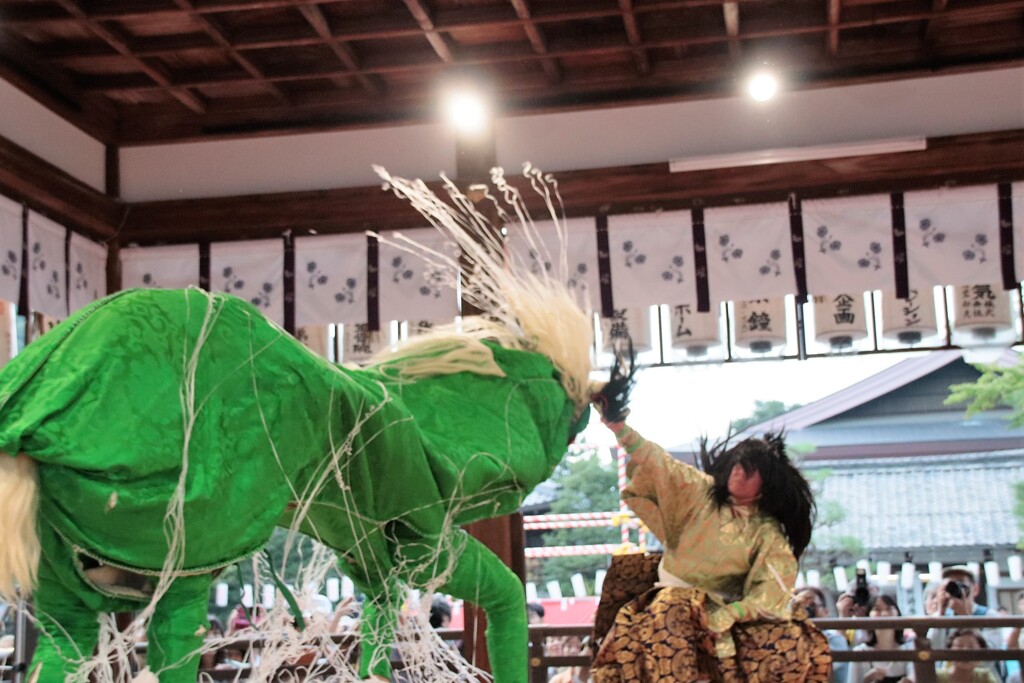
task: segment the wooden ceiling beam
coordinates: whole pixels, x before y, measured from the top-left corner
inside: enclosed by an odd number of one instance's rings
[[[737,2],[730,1],[724,2],[722,6],[728,44],[729,55],[734,61],[738,61],[742,56],[741,42],[739,37],[740,33],[739,6]]]
[[[643,43],[636,15],[636,9],[632,0],[619,0],[619,6],[622,16],[627,39],[630,45],[636,48],[632,53],[638,71],[641,76],[647,76],[651,70],[650,60],[646,51],[642,48]]]
[[[331,49],[348,71],[355,72],[359,70],[360,66],[355,54],[350,45],[346,42],[338,41],[333,38],[331,27],[324,14],[317,5],[301,5],[297,8],[303,16],[322,40]],[[383,94],[384,88],[379,78],[375,76],[364,74],[359,74],[354,77],[366,91],[377,96]],[[336,84],[342,87],[346,87],[349,77],[334,77]]]
[[[402,0],[417,23],[423,34],[443,63],[452,65],[455,61],[454,56],[443,35],[438,32],[429,11],[421,0]]]
[[[805,198],[919,189],[955,184],[999,182],[1024,179],[1024,156],[1019,153],[1024,140],[1024,130],[929,139],[924,151],[671,174],[667,162],[661,163],[557,173],[560,192],[569,215],[578,216],[734,204],[738,202],[784,201],[792,191]],[[131,204],[120,239],[147,244],[165,242],[276,237],[285,231],[329,233],[410,228],[421,225],[423,219],[404,202],[376,186],[331,190]],[[528,203],[536,204],[531,192],[522,192]],[[523,179],[509,178],[511,184],[525,186]]]
[[[948,4],[948,0],[932,0],[932,10],[937,16],[928,20],[925,22],[924,41],[927,45],[935,42],[936,35],[939,27],[943,21],[942,16],[945,12]]]
[[[516,14],[523,22],[523,28],[534,51],[541,55],[547,55],[548,51],[547,43],[542,30],[532,20],[531,12],[526,0],[510,0]],[[545,58],[540,61],[550,84],[558,84],[562,79],[562,71],[556,59],[550,58]]]
[[[628,52],[634,49],[616,33],[573,40],[549,41],[547,55],[539,55],[530,48],[502,47],[465,50],[459,60],[450,65],[463,66],[488,65],[542,59],[548,56],[577,58]],[[438,70],[445,65],[412,57],[404,62],[365,62],[355,71],[325,65],[314,70],[308,68],[267,73],[264,80],[278,82],[294,81],[352,75],[429,72]],[[128,92],[160,90],[168,87],[137,75],[126,75],[84,77],[80,79],[82,91]],[[250,76],[239,71],[207,70],[194,70],[166,82],[179,89],[254,82]],[[648,49],[715,44],[730,39],[719,32],[709,29],[705,33],[666,37],[647,37],[642,47]],[[785,28],[747,28],[739,32],[738,39],[745,40],[795,35],[825,34],[831,27],[823,25]],[[840,23],[838,28],[856,28],[873,22],[850,19]],[[867,55],[857,55],[866,73],[872,65]],[[901,42],[897,49],[915,55],[916,47],[906,51]],[[955,46],[945,46],[950,55],[956,53]],[[885,60],[876,60],[878,69],[885,66]],[[792,64],[782,66],[787,69],[799,65],[794,59]],[[851,66],[858,66],[846,56],[845,62]],[[1024,8],[1024,0],[1013,1]],[[949,14],[959,11],[951,8]]]
[[[98,21],[92,19],[76,0],[56,0],[63,9],[83,23],[95,34],[111,46],[119,53],[137,65],[140,69],[144,73],[164,90],[195,113],[202,114],[205,110],[204,103],[186,89],[171,85],[169,77],[160,70],[134,55],[131,50],[126,37],[121,32]]]
[[[838,54],[839,46],[840,31],[838,27],[841,19],[841,0],[828,0],[828,14],[827,18],[829,26],[828,37],[828,54],[834,56]]]
[[[196,22],[203,26],[205,33],[254,79],[263,82],[272,95],[281,103],[288,104],[288,98],[281,88],[272,82],[266,81],[263,73],[258,67],[235,48],[223,29],[214,17],[200,14],[195,11],[194,3],[189,0],[174,0],[176,5],[191,16]]]
[[[71,176],[61,169],[43,160],[5,138],[0,137],[0,192],[17,201],[25,202],[32,209],[62,223],[75,228],[92,238],[103,241],[115,237],[124,214],[123,205]]]

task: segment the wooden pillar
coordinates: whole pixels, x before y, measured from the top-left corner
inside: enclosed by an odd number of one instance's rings
[[[516,513],[512,515],[475,522],[466,528],[467,532],[483,543],[519,576],[521,581],[525,580],[525,543],[522,514]],[[457,161],[457,174],[463,192],[471,196],[469,189],[472,185],[489,182],[490,169],[496,165],[496,149],[492,130],[488,129],[484,134],[470,139],[459,136],[456,143]],[[466,605],[465,614],[465,629],[463,651],[468,660],[481,669],[490,672],[490,667],[484,635],[486,627],[486,615],[476,606]],[[501,230],[494,207],[488,203],[478,205],[481,212],[490,217],[494,231]],[[482,312],[465,300],[462,303],[462,316],[478,314]]]

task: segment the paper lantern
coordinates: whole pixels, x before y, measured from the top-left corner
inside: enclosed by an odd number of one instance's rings
[[[558,599],[562,599],[561,587],[559,582],[555,580],[551,580],[546,583],[546,587],[550,598]]]
[[[574,573],[571,577],[571,582],[575,598],[576,597],[587,597],[588,594],[584,579],[581,573]]]
[[[526,582],[526,598],[527,602],[538,602],[539,600],[536,583],[532,582]]]
[[[846,590],[846,586],[848,585],[848,579],[845,567],[839,566],[832,568],[837,590],[841,592]]]
[[[650,307],[615,310],[612,318],[601,318],[602,350],[607,353],[613,353],[614,349],[625,343],[627,336],[631,338],[634,352],[639,353],[651,350],[651,328]]]
[[[908,590],[912,589],[915,583],[916,577],[916,567],[914,563],[910,562],[905,562],[901,565],[900,580],[900,584],[903,589]]]
[[[424,334],[428,333],[434,329],[435,323],[429,320],[411,320],[407,322],[407,335],[409,339]]]
[[[241,601],[244,607],[250,608],[254,606],[253,599],[253,586],[250,584],[244,584],[243,588]]]
[[[367,323],[358,323],[356,324],[345,324],[343,330],[344,349],[343,362],[348,363],[363,364],[383,348],[381,331],[369,331]]]
[[[891,575],[892,571],[892,567],[890,562],[886,561],[879,561],[877,564],[877,576],[882,580],[886,580]]]
[[[336,577],[331,577],[326,580],[326,594],[329,600],[336,603],[340,598],[340,580]]]
[[[215,605],[219,607],[224,607],[228,605],[229,587],[227,583],[221,582],[216,584],[215,593]]]
[[[598,570],[595,574],[595,595],[601,595],[603,590],[603,584],[606,577],[606,570]]]
[[[272,585],[262,585],[262,606],[268,609],[272,608],[275,600],[275,587]]]
[[[954,330],[968,333],[978,341],[990,340],[998,334],[1009,329],[1012,324],[1010,304],[1008,294],[996,285],[959,285],[954,287]]]
[[[669,305],[671,345],[673,348],[684,349],[689,356],[704,356],[710,347],[721,345],[719,318],[717,310],[712,312],[698,312],[695,305],[687,304]]]
[[[738,346],[747,348],[756,353],[766,353],[771,351],[773,347],[786,344],[786,323],[785,304],[783,299],[759,299],[739,302],[735,303],[735,339]]]
[[[295,337],[307,348],[314,353],[324,358],[329,358],[329,353],[331,337],[329,325],[311,325],[296,328]]]
[[[984,568],[986,580],[989,585],[994,587],[999,586],[1001,577],[1000,567],[998,563],[992,559],[984,563]]]
[[[1007,557],[1008,573],[1012,581],[1021,581],[1024,576],[1024,564],[1021,555],[1011,555]]]
[[[816,587],[820,587],[820,571],[812,569],[806,571],[806,580],[808,586]]]
[[[832,295],[817,295],[813,297],[815,332],[816,341],[827,344],[835,350],[851,348],[855,342],[867,337],[866,315],[863,293],[840,293]]]
[[[901,344],[911,345],[920,343],[923,338],[937,334],[937,323],[934,299],[931,290],[920,291],[911,288],[906,299],[897,299],[894,292],[886,291],[882,293],[882,333],[884,338],[895,339]]]
[[[928,563],[928,570],[931,580],[937,580],[941,578],[943,567],[942,563],[937,561],[932,561]]]
[[[354,583],[348,576],[343,576],[341,580],[341,594],[342,598],[349,598],[355,596],[355,590]]]

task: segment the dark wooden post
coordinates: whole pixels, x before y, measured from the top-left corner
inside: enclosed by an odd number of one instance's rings
[[[479,521],[468,526],[466,531],[482,542],[515,572],[521,580],[525,580],[525,544],[522,515],[518,513],[512,515]],[[485,134],[471,140],[461,136],[457,140],[457,175],[463,187],[459,188],[469,196],[473,196],[469,189],[472,185],[489,181],[490,169],[496,165],[496,151],[492,129]],[[465,611],[464,655],[476,666],[489,672],[490,666],[484,635],[486,627],[486,618],[482,610],[474,606],[467,605]],[[478,208],[491,219],[494,231],[501,230],[493,206],[482,204]],[[462,316],[481,314],[480,310],[464,300],[462,306]]]

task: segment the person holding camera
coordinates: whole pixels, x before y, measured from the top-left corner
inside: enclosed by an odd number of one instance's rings
[[[851,662],[848,677],[848,683],[908,683],[911,679],[911,663],[907,661],[872,661]],[[869,630],[866,642],[855,647],[853,651],[866,652],[878,652],[881,656],[887,651],[913,648],[913,643],[906,642],[902,629],[886,629],[884,630]],[[887,595],[879,594],[870,598],[867,606],[869,618],[900,617],[901,613],[894,599]]]
[[[929,614],[936,616],[986,616],[991,614],[986,606],[977,604],[975,600],[979,590],[978,581],[973,571],[967,565],[953,565],[942,570],[941,580],[929,603]],[[944,648],[955,630],[946,628],[934,628],[929,630],[928,637],[934,649]],[[1002,639],[999,629],[982,629],[977,631],[991,649],[1002,649]],[[995,673],[998,680],[1002,680],[1001,662],[989,661],[986,666]]]

